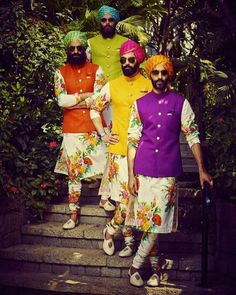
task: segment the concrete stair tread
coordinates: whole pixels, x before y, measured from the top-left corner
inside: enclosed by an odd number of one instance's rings
[[[8,293],[5,291],[4,295],[13,294],[20,294],[32,295],[34,290],[41,290],[42,294],[50,294],[51,291],[59,294],[88,294],[121,295],[125,294],[130,295],[152,295],[157,294],[161,295],[168,294],[174,295],[181,294],[194,294],[198,295],[205,294],[213,294],[210,288],[203,289],[194,285],[194,283],[186,282],[182,283],[176,282],[169,283],[165,282],[161,283],[160,287],[152,288],[148,287],[136,288],[130,285],[128,277],[126,278],[91,277],[82,275],[73,275],[66,273],[61,274],[37,273],[37,276],[34,274],[26,272],[19,272],[13,271],[8,273],[0,272],[0,282],[2,286],[14,286],[16,293]],[[20,288],[25,288],[22,294]],[[30,289],[28,293],[26,290]],[[42,292],[47,291],[47,293]]]
[[[82,215],[93,216],[97,216],[106,217],[108,216],[104,209],[99,207],[98,205],[92,204],[85,204],[81,206],[80,210],[80,214]],[[50,213],[62,213],[69,214],[69,212],[68,203],[63,203],[59,204],[55,204],[47,205],[45,209],[45,212]]]
[[[113,256],[109,256],[104,253],[103,250],[97,249],[68,248],[64,247],[57,247],[37,245],[20,244],[3,249],[0,249],[0,258],[6,261],[6,260],[28,262],[32,262],[42,264],[52,264],[74,266],[82,266],[122,268],[129,268],[132,263],[133,257],[120,258],[117,253]],[[199,255],[189,254],[171,254],[165,253],[165,255],[161,255],[162,265],[162,269],[168,269],[186,271],[199,271],[201,268],[200,259]],[[209,261],[209,269],[214,271],[214,266],[210,258]]]
[[[59,237],[81,239],[79,238],[92,239],[96,239],[103,240],[103,233],[104,227],[103,225],[85,224],[80,224],[72,230],[62,230],[62,224],[58,222],[43,222],[45,223],[33,224],[27,224],[22,227],[22,234],[33,235],[50,236]],[[188,231],[178,231],[173,233],[160,235],[160,241],[179,242],[197,243],[201,243],[201,233],[192,233]],[[120,233],[116,234],[116,239],[122,235]]]

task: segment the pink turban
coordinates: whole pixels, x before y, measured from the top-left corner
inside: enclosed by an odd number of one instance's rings
[[[131,40],[127,40],[121,45],[120,50],[120,56],[122,56],[127,53],[132,52],[133,52],[135,56],[138,63],[140,64],[144,61],[146,54],[143,48],[137,43]]]

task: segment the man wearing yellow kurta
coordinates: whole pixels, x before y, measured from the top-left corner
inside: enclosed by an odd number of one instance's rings
[[[90,114],[95,126],[103,141],[109,145],[108,149],[109,153],[108,158],[108,180],[111,191],[111,199],[116,201],[116,210],[113,219],[109,222],[104,230],[104,236],[103,249],[107,255],[113,255],[115,251],[113,240],[113,236],[120,228],[125,238],[126,247],[119,253],[119,257],[124,257],[131,256],[133,252],[134,239],[131,227],[124,226],[127,205],[129,200],[128,181],[127,158],[127,134],[130,112],[130,108],[134,101],[148,92],[152,89],[151,82],[140,74],[139,66],[143,61],[145,57],[145,51],[134,41],[128,40],[121,45],[120,52],[120,62],[122,66],[123,75],[107,83],[102,89],[99,95],[92,101]],[[112,104],[112,129],[110,133],[106,135],[99,114],[108,104]]]
[[[100,22],[100,34],[88,40],[88,47],[86,51],[87,57],[94,63],[100,65],[103,70],[106,81],[110,81],[122,75],[122,72],[120,64],[120,53],[119,55],[120,46],[129,39],[116,33],[116,28],[117,24],[120,20],[119,11],[111,6],[103,5],[98,12],[98,18]],[[107,172],[107,168],[104,172],[101,184],[99,191],[99,195],[101,195],[101,200],[99,204],[101,208],[102,207],[107,211],[115,211],[115,206],[109,201],[110,193],[110,188],[106,184]],[[110,126],[111,124],[111,108],[109,105],[103,112],[107,125]]]
[[[71,214],[71,218],[63,225],[63,229],[72,229],[77,225],[78,221],[79,202],[81,191],[81,180],[90,177],[100,175],[104,172],[106,160],[106,147],[98,135],[94,125],[90,117],[90,110],[86,108],[81,108],[81,104],[85,99],[89,100],[93,94],[99,92],[104,84],[103,72],[99,66],[91,63],[86,60],[86,55],[85,50],[86,42],[84,34],[77,31],[71,31],[65,37],[64,42],[67,52],[67,64],[56,70],[55,77],[55,92],[58,104],[62,108],[64,113],[63,120],[63,140],[59,157],[55,168],[55,172],[60,173],[67,174],[69,179],[68,183],[69,197],[69,207]]]

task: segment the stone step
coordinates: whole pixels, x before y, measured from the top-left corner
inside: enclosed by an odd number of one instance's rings
[[[90,249],[102,249],[103,235],[104,225],[86,224],[81,224],[72,230],[62,230],[62,224],[57,222],[44,222],[46,223],[38,224],[24,225],[22,228],[22,242],[26,244],[62,247],[76,247]],[[188,253],[201,254],[201,233],[194,233],[186,231],[178,231],[174,233],[160,235],[160,247],[163,252],[174,253],[179,253],[186,254]],[[123,238],[120,232],[115,237],[115,245],[117,250],[122,249],[123,243]],[[215,249],[215,243],[214,236],[209,236],[209,242],[208,253],[214,253]],[[141,236],[141,232],[136,232],[135,235],[137,240],[139,240]]]
[[[113,213],[109,213],[107,212],[102,208],[95,204],[82,204],[81,207],[80,211],[79,218],[80,223],[94,224],[98,224],[105,225],[112,216]],[[63,223],[67,221],[70,215],[69,208],[67,203],[64,203],[60,204],[53,204],[49,205],[45,208],[44,215],[44,220],[48,221],[52,221],[61,222]]]
[[[176,282],[168,283],[163,281],[159,287],[151,288],[146,286],[141,288],[136,288],[130,285],[128,277],[122,278],[92,277],[84,275],[73,275],[66,272],[61,274],[53,273],[48,273],[38,272],[36,276],[35,273],[11,271],[7,273],[3,272],[0,272],[0,288],[1,294],[8,295],[16,294],[19,295],[53,295],[58,294],[62,295],[71,294],[82,294],[125,295],[165,295],[169,294],[174,295],[184,294],[189,295],[198,295],[213,294],[213,293],[214,289],[224,291],[228,289],[226,286],[219,286],[214,288],[202,288],[198,287],[192,282],[183,282],[185,283]],[[225,292],[221,293],[214,293],[215,294],[226,294]]]
[[[100,277],[107,277],[126,278],[127,276],[128,270],[131,265],[133,257],[121,258],[118,255],[110,256],[105,255],[103,251],[98,249],[91,249],[71,248],[21,244],[4,249],[0,249],[0,256],[1,270],[7,273],[11,270],[35,273],[43,272],[61,274],[69,273],[75,275],[82,275]],[[183,255],[169,254],[165,253],[165,255],[161,255],[161,266],[163,271],[162,280],[188,281],[199,280],[200,276],[201,265],[200,256],[191,254]],[[211,255],[209,258],[209,274],[213,277],[215,273],[214,257]],[[144,267],[142,275],[144,276],[147,272]]]
[[[187,189],[179,189],[178,192],[181,196],[178,203],[178,213],[179,217],[178,220],[178,224],[179,229],[183,230],[187,229],[197,231],[199,231],[201,226],[201,197],[197,195],[199,190]],[[99,208],[98,204],[83,204],[82,202],[79,217],[79,223],[96,224],[105,225],[112,217],[114,213],[113,212],[107,213],[103,208]],[[43,216],[45,221],[52,221],[64,223],[68,220],[70,215],[69,208],[67,203],[63,203],[59,204],[53,204],[49,205],[45,208]]]

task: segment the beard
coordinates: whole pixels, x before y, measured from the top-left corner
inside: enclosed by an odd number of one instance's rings
[[[164,80],[160,79],[156,80],[151,79],[152,84],[155,90],[156,89],[158,91],[159,91],[163,92],[167,87],[168,81],[169,83],[168,79]]]
[[[74,66],[84,64],[87,58],[85,51],[84,51],[82,52],[80,53],[82,54],[75,53],[77,54],[68,53],[67,56],[67,62],[72,65]]]
[[[133,66],[128,66],[128,65],[124,67],[125,66],[122,66],[122,70],[124,75],[128,77],[132,77],[137,71],[139,67],[139,64],[137,63],[132,67]]]
[[[101,24],[100,30],[101,34],[102,34],[103,38],[111,38],[115,35],[116,29],[116,25],[110,26],[111,25],[106,25],[104,28]]]

